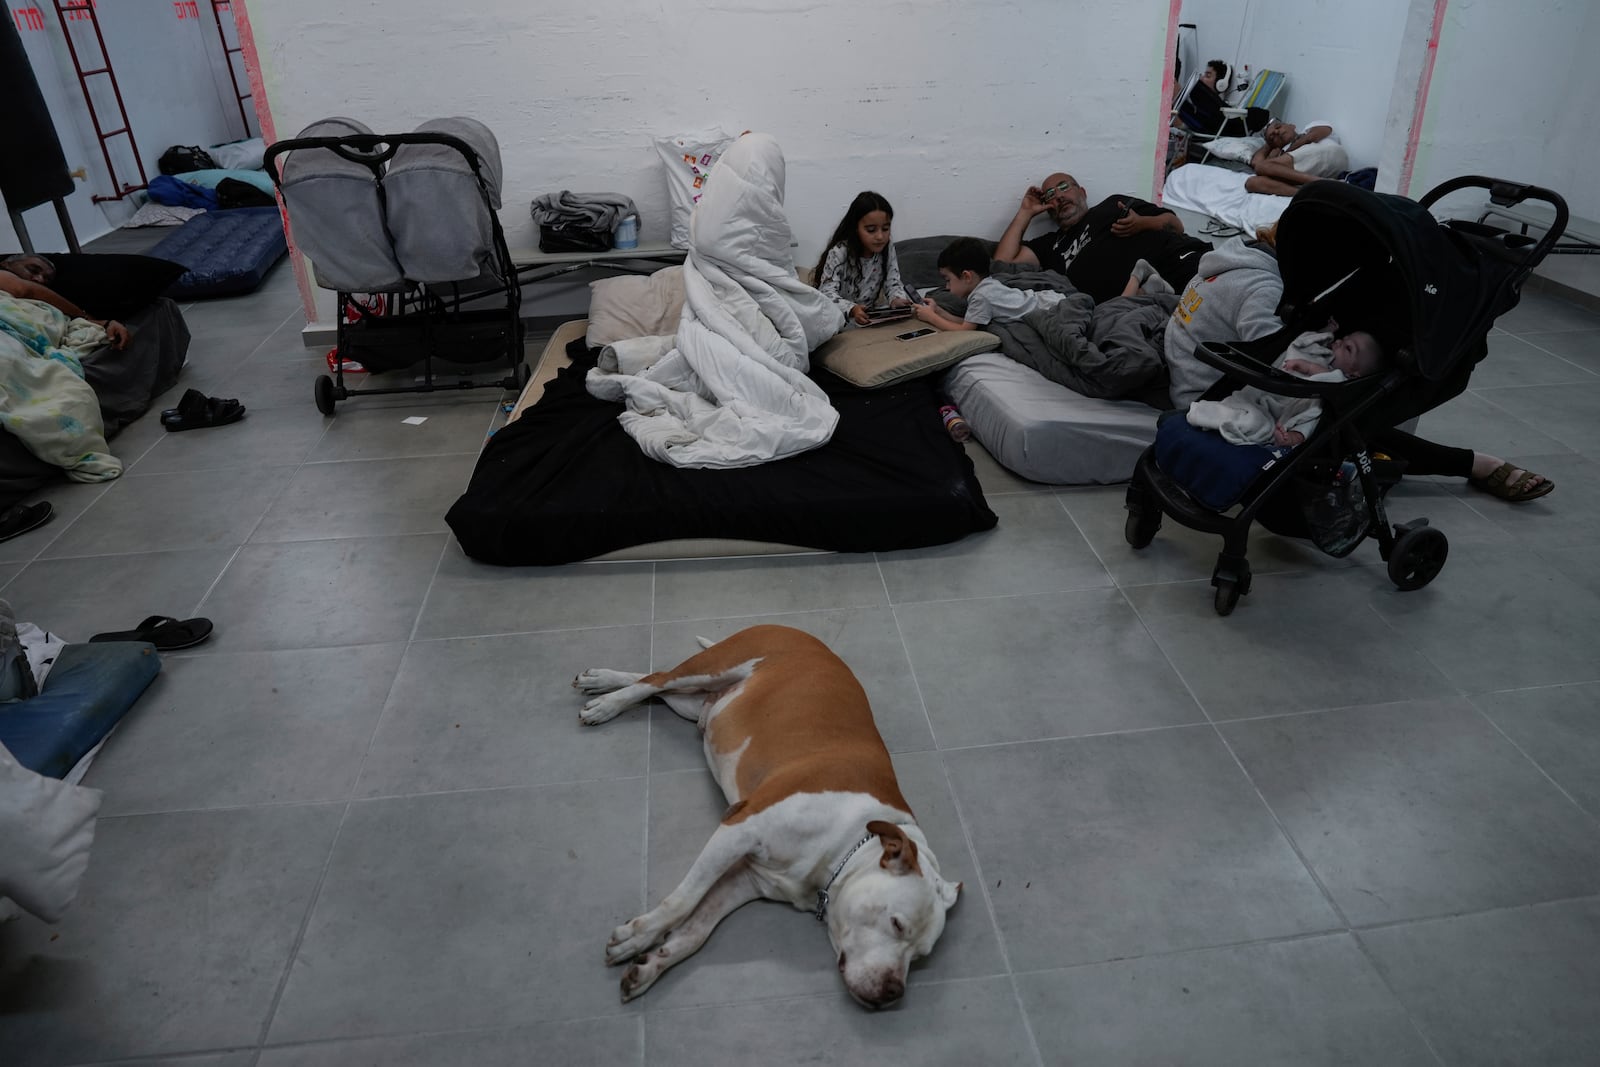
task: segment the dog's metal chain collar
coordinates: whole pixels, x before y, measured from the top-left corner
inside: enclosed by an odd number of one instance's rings
[[[813,913],[818,922],[826,921],[827,909],[830,898],[829,891],[849,861],[856,853],[862,847],[876,835],[869,832],[854,845],[845,855],[833,870],[827,883],[817,893],[817,904]]]

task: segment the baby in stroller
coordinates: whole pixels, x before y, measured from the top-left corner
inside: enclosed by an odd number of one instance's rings
[[[1290,397],[1249,385],[1219,400],[1197,400],[1188,408],[1187,421],[1193,426],[1219,432],[1225,440],[1234,445],[1270,445],[1289,449],[1302,443],[1314,432],[1323,407],[1317,398]],[[1330,321],[1325,331],[1301,333],[1272,366],[1297,377],[1320,382],[1339,382],[1373,373],[1383,365],[1384,353],[1379,341],[1367,331],[1353,330],[1340,335],[1337,323]]]

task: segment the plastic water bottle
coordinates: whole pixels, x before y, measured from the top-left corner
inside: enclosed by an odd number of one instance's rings
[[[939,410],[946,429],[953,440],[957,442],[964,442],[971,437],[971,430],[970,426],[953,405],[944,405]]]
[[[638,221],[637,216],[631,214],[621,219],[615,231],[614,238],[614,248],[619,249],[634,249],[638,247]]]

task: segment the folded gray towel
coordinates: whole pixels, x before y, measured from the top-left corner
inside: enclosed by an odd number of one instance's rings
[[[605,192],[595,193],[576,193],[564,190],[559,193],[541,195],[531,202],[531,214],[535,224],[544,225],[580,226],[597,231],[611,232],[623,217],[639,214],[632,199],[622,194]]]

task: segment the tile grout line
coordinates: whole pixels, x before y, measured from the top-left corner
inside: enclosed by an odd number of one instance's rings
[[[649,701],[646,707],[646,760],[643,796],[644,800],[640,882],[640,914],[651,907],[649,896],[650,819],[651,813],[653,739],[653,727],[658,701]],[[647,629],[648,654],[647,666],[651,673],[657,669],[655,644],[658,566],[652,562],[650,574],[650,623]],[[641,1064],[645,1052],[641,1035]]]
[[[1570,803],[1593,822],[1600,822],[1600,817],[1580,802],[1536,759],[1508,734],[1492,716],[1470,695],[1464,695],[1465,701],[1489,726],[1492,730],[1502,738]]]
[[[309,896],[300,924],[287,956],[283,969],[262,1023],[256,1047],[254,1063],[259,1063],[304,940],[312,917],[318,904],[363,773],[366,760],[385,719],[404,665],[404,649],[396,665],[379,714],[375,719],[361,758],[357,762],[343,806],[321,870]]]
[[[1045,1064],[1031,1018],[1026,1009],[1011,960],[1006,938],[1000,926],[983,868],[982,861],[973,841],[971,829],[960,797],[955,788],[943,752],[937,752],[938,758],[944,781],[962,830],[965,844],[973,863],[974,874],[989,923],[994,936],[1006,977],[1036,1064]]]
[[[1042,1066],[1044,1062],[1039,1043],[1014,974],[1005,937],[1000,926],[972,834],[959,797],[954,787],[944,753],[939,746],[936,731],[929,712],[921,681],[918,676],[900,620],[898,607],[890,596],[880,554],[874,552],[874,558],[908,670],[934,746],[933,751],[963,834],[963,842],[970,857],[990,928],[999,951],[1006,978],[1035,1062]]]
[[[1303,850],[1253,777],[1217,722],[1212,721],[1212,729],[1256,795],[1277,829],[1281,838],[1290,848],[1322,895],[1338,921],[1342,924],[1345,935],[1351,938],[1372,972],[1379,980],[1392,1002],[1404,1015],[1412,1030],[1440,1067],[1445,1067],[1443,1060],[1424,1031],[1419,1019],[1393,986],[1357,933],[1353,924]],[[1414,650],[1449,684],[1451,680],[1419,649]],[[1383,618],[1369,599],[1364,606],[1393,630],[1393,625]]]
[[[1292,834],[1286,826],[1217,723],[1213,722],[1211,727],[1230,757],[1243,775],[1277,829],[1281,840],[1286,843],[1323,896],[1327,904],[1342,927],[1341,933],[1352,940],[1370,969],[1388,994],[1392,1004],[1402,1012],[1411,1028],[1428,1052],[1441,1067],[1445,1067],[1444,1061],[1428,1038],[1411,1008],[1400,996],[1358,935],[1356,929]]]
[[[651,905],[649,893],[650,824],[653,787],[653,772],[652,768],[654,723],[658,701],[652,700],[646,703],[646,754],[643,793],[642,831],[639,897],[639,914],[643,914]],[[650,622],[647,628],[647,668],[651,673],[657,669],[655,639],[658,565],[652,561],[650,565]],[[637,1031],[638,1063],[642,1067],[647,1063],[648,1043],[644,1013],[640,1011]]]

